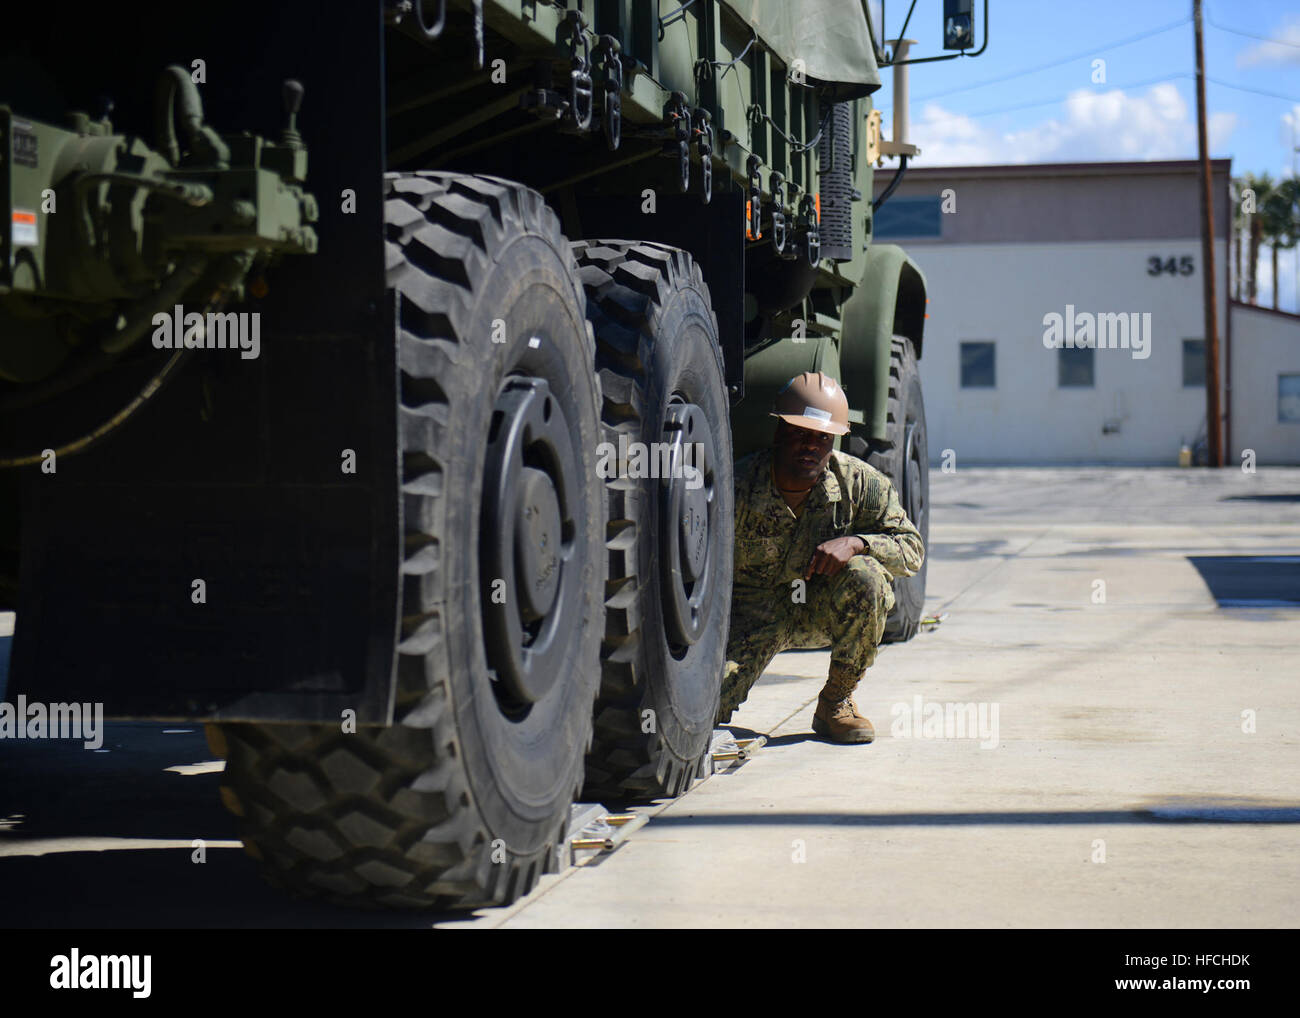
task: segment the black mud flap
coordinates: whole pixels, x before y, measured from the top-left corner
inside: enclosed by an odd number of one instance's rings
[[[203,60],[206,81],[200,85],[207,122],[223,134],[247,130],[274,136],[282,124],[281,82],[296,77],[306,89],[297,125],[310,154],[306,187],[320,202],[319,253],[287,258],[267,273],[265,296],[225,310],[260,314],[260,353],[255,359],[230,350],[193,350],[167,389],[90,451],[60,458],[53,474],[29,467],[22,478],[21,583],[7,700],[103,702],[106,716],[116,718],[326,721],[353,709],[360,724],[391,720],[401,534],[397,493],[395,333],[392,308],[385,303],[382,223],[383,127],[382,17],[376,4],[332,6],[292,0],[275,4],[238,2],[176,15],[175,4],[145,3],[127,19],[115,8],[80,10],[73,27],[47,15],[24,19],[15,36],[73,109],[91,109],[98,94],[113,97],[115,129],[151,138],[155,77],[169,63]],[[93,383],[78,398],[30,415],[4,437],[37,449],[58,446],[112,416],[162,361],[147,358],[115,380]],[[58,109],[25,111],[57,119]]]

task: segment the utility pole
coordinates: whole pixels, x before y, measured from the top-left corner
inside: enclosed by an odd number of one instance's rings
[[[1219,347],[1217,325],[1217,299],[1213,241],[1213,199],[1207,135],[1202,16],[1202,0],[1193,0],[1197,105],[1197,124],[1201,193],[1201,222],[1206,370],[1206,414],[1209,462],[1214,467],[1224,466],[1219,392]]]

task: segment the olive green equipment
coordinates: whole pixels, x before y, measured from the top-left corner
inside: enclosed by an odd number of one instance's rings
[[[874,241],[874,223],[918,149],[907,139],[905,101],[886,139],[873,100],[887,68],[904,96],[908,67],[979,54],[988,43],[987,6],[954,0],[924,33],[900,3],[882,26],[860,0],[392,0],[325,5],[306,0],[187,5],[139,0],[80,8],[57,23],[33,4],[8,13],[0,54],[0,604],[18,613],[4,696],[46,702],[104,702],[107,717],[202,722],[225,765],[222,796],[269,879],[293,892],[388,908],[469,907],[513,901],[573,855],[572,837],[590,844],[591,809],[681,795],[710,772],[733,581],[733,462],[772,440],[774,397],[792,376],[819,371],[842,390],[840,448],[885,471],[923,535],[928,517],[928,453],[918,363],[925,346],[926,279],[901,247]],[[898,581],[885,639],[907,640],[921,622],[925,572]]]

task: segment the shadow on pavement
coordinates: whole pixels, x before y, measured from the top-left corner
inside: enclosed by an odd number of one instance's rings
[[[1238,555],[1234,556],[1188,556],[1188,560],[1199,573],[1216,602],[1222,607],[1265,607],[1300,606],[1300,555]]]
[[[655,826],[799,826],[810,825],[862,827],[1030,825],[1103,825],[1167,823],[1200,824],[1300,824],[1300,806],[1210,806],[1199,808],[1185,804],[1179,807],[1156,807],[1104,810],[881,813],[830,813],[800,812],[669,815],[655,817]]]
[[[181,723],[106,723],[101,754],[72,741],[0,740],[0,860],[0,879],[5,887],[0,922],[4,928],[429,928],[433,923],[473,917],[469,912],[398,912],[352,909],[293,898],[263,881],[256,863],[240,849],[213,843],[238,841],[238,821],[218,802],[219,772],[181,774],[166,768],[213,761],[200,727]],[[79,839],[162,839],[185,842],[183,848],[75,843]],[[192,862],[195,838],[206,842],[206,862]]]
[[[191,849],[129,849],[108,851],[70,852],[0,858],[0,876],[6,887],[3,925],[7,928],[112,928],[116,929],[201,928],[427,928],[434,922],[452,917],[444,913],[411,914],[354,910],[290,898],[263,882],[253,861],[240,849],[208,847],[205,864],[191,862]]]
[[[809,741],[820,742],[825,740],[810,731],[809,732],[793,733],[775,737],[769,737],[763,751],[772,748],[779,748]]]

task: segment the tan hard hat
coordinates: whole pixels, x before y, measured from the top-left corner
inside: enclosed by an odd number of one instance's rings
[[[771,416],[777,417],[796,427],[837,435],[848,434],[848,401],[842,389],[836,380],[821,372],[804,372],[790,380],[777,394]]]

